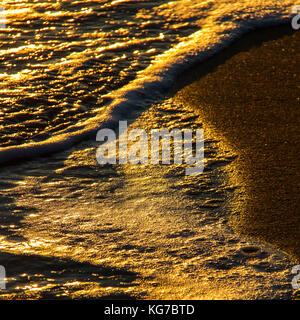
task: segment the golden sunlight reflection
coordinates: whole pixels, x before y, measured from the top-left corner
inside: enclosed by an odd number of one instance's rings
[[[298,103],[296,54],[299,40],[288,31],[293,40],[271,50],[261,42],[249,53],[247,48],[216,63],[213,57],[256,22],[287,19],[293,0],[274,1],[184,0],[172,1],[96,0],[16,0],[3,0],[0,13],[0,264],[8,267],[7,290],[0,293],[0,299],[115,298],[124,299],[240,299],[290,297],[291,290],[287,283],[291,260],[284,252],[298,256],[295,248],[298,240],[297,193],[287,186],[287,180],[296,187],[296,139],[286,130],[293,127],[293,134],[298,133],[296,102]],[[100,165],[95,158],[100,144],[94,137],[99,128],[114,128],[120,120],[127,120],[127,131],[141,129],[149,138],[153,129],[177,130],[183,138],[187,129],[204,129],[205,172],[192,176],[186,176],[187,164],[120,163]],[[143,148],[137,149],[139,141],[126,141],[140,156]],[[253,60],[257,51],[264,49],[262,63]],[[170,139],[170,159],[174,160],[175,139]],[[112,147],[120,142],[122,135],[117,129]],[[196,137],[193,135],[191,154],[195,152]],[[143,147],[151,150],[151,141],[147,139]],[[274,85],[274,79],[282,79],[283,86]],[[243,70],[249,61],[253,61],[253,67]],[[278,200],[289,196],[293,203]],[[270,124],[273,120],[281,123],[275,128]],[[271,169],[266,170],[267,156]],[[270,200],[272,195],[277,195],[276,201]],[[283,69],[276,74],[279,64]],[[194,82],[200,73],[200,82]]]

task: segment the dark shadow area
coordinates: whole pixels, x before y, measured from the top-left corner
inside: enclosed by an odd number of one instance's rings
[[[180,76],[180,77],[172,87],[169,92],[171,96],[188,85],[198,80],[202,77],[214,71],[218,66],[222,65],[228,60],[237,54],[243,52],[247,52],[252,48],[261,46],[264,42],[279,39],[287,35],[291,35],[296,32],[291,28],[290,24],[284,24],[277,26],[268,28],[264,28],[253,31],[251,31],[236,41],[235,41],[228,47],[199,64],[192,66],[185,71]]]
[[[70,259],[35,255],[28,255],[5,253],[0,253],[0,264],[6,267],[6,276],[8,279],[6,286],[6,290],[0,291],[0,298],[7,298],[11,293],[11,298],[66,299],[70,299],[71,294],[82,291],[86,292],[81,297],[79,294],[79,299],[84,299],[93,298],[88,296],[89,287],[98,286],[102,288],[111,287],[117,288],[121,291],[126,288],[134,286],[134,282],[138,276],[136,273],[123,269],[119,269],[111,267],[95,265],[88,263],[81,263]],[[131,299],[136,299],[132,295],[120,292],[115,294],[110,295],[110,299],[120,299],[121,297]],[[109,297],[105,294],[102,296],[96,296],[95,298],[101,298],[106,299]]]

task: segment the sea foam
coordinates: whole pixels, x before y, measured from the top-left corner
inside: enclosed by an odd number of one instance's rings
[[[97,131],[102,128],[115,128],[118,121],[133,118],[147,108],[151,102],[162,97],[165,91],[172,86],[176,78],[185,70],[195,64],[203,61],[228,46],[234,41],[249,31],[264,27],[269,27],[283,23],[287,23],[291,20],[294,1],[289,0],[277,1],[252,1],[248,0],[240,1],[227,1],[223,0],[205,1],[200,3],[196,0],[183,0],[163,4],[155,9],[151,18],[155,16],[165,17],[166,20],[171,16],[178,21],[178,33],[183,26],[179,24],[184,21],[196,21],[200,29],[187,37],[167,51],[157,56],[147,68],[139,72],[133,81],[117,90],[106,95],[110,104],[100,110],[94,112],[95,116],[66,130],[61,131],[46,141],[23,144],[23,145],[0,148],[0,163],[9,163],[16,160],[28,159],[64,150],[85,139],[94,139]],[[126,3],[131,1],[114,1],[115,6]],[[116,46],[116,50],[124,49]],[[111,50],[115,50],[112,45]]]

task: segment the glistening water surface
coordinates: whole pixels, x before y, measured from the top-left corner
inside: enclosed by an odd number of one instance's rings
[[[287,298],[291,295],[289,258],[269,247],[234,234],[227,226],[227,214],[231,212],[231,201],[241,192],[239,183],[229,182],[227,168],[237,156],[228,149],[220,147],[220,143],[209,130],[205,134],[205,173],[195,177],[184,176],[184,166],[100,166],[95,162],[96,145],[94,138],[58,154],[2,167],[0,174],[1,203],[0,208],[0,263],[7,268],[7,291],[1,291],[1,298],[77,298],[96,297],[184,299],[217,298],[227,299],[254,298]],[[3,2],[6,27],[0,29],[1,44],[0,51],[0,163],[6,160],[7,150],[13,150],[8,159],[23,155],[29,145],[22,147],[25,142],[31,144],[90,123],[97,127],[102,121],[99,115],[107,113],[114,120],[132,118],[132,112],[139,110],[140,117],[131,126],[147,129],[156,128],[200,128],[203,120],[184,103],[180,104],[172,98],[155,103],[181,72],[193,63],[200,61],[219,51],[250,29],[289,20],[293,1],[234,1],[228,0],[128,1],[85,1]],[[32,157],[36,150],[32,148]]]

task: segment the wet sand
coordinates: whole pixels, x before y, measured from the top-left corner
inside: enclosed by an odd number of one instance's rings
[[[32,160],[16,166],[6,166],[0,173],[0,264],[6,267],[7,275],[7,289],[0,292],[0,299],[168,299],[289,299],[295,296],[291,286],[291,262],[288,256],[260,243],[233,233],[227,224],[229,214],[227,208],[231,201],[231,183],[226,183],[227,169],[234,158],[231,153],[219,151],[218,141],[207,138],[205,142],[206,165],[204,173],[196,176],[185,176],[185,165],[109,165],[99,166],[95,158],[97,143],[89,141],[48,157]],[[148,131],[154,128],[178,129],[201,128],[201,118],[185,106],[178,106],[171,97],[160,104],[154,104],[129,127]]]
[[[293,241],[299,239],[297,213],[292,207],[296,205],[297,194],[289,186],[297,183],[296,154],[296,115],[291,106],[295,96],[285,86],[294,87],[296,82],[286,75],[295,73],[295,62],[288,68],[275,69],[280,63],[274,60],[274,78],[278,80],[278,71],[285,83],[277,92],[275,83],[273,91],[268,89],[269,59],[265,61],[265,79],[249,82],[251,72],[256,75],[253,65],[248,65],[249,61],[257,62],[257,55],[248,50],[259,51],[260,46],[252,48],[246,38],[244,53],[234,52],[236,45],[226,52],[232,56],[225,64],[225,52],[201,66],[178,81],[183,85],[182,79],[194,82],[169,99],[154,104],[132,123],[130,128],[143,128],[148,131],[154,128],[179,129],[205,127],[205,170],[202,175],[185,177],[184,166],[149,166],[121,165],[99,166],[95,158],[98,143],[90,140],[48,157],[34,159],[15,166],[6,166],[0,173],[0,236],[1,244],[0,263],[7,269],[7,290],[0,292],[0,299],[80,299],[84,298],[153,299],[289,299],[295,296],[291,286],[291,265],[289,257],[248,237],[252,235],[294,255],[297,244],[286,249],[283,241],[276,243],[271,236],[276,240],[285,231]],[[276,141],[289,141],[283,150],[279,148],[273,155],[264,144],[278,148]],[[280,163],[283,172],[272,178],[271,170],[278,170],[276,156],[282,161],[284,153],[287,157]],[[276,129],[270,110],[284,119]],[[228,215],[234,229],[245,233],[246,237],[233,233],[228,226]],[[238,197],[232,201],[234,186],[239,187]],[[205,67],[208,73],[194,83]],[[285,45],[284,49],[296,51],[296,47]],[[286,130],[283,123],[288,123],[294,131]],[[269,54],[274,58],[275,53],[272,46]],[[284,113],[282,100],[289,109]],[[277,43],[288,40],[279,36]],[[279,194],[270,191],[274,186]],[[255,148],[262,151],[257,156]],[[279,195],[286,202],[282,205]],[[215,74],[222,71],[222,77]]]
[[[300,65],[299,47],[300,43],[300,33],[292,31],[289,25],[254,32],[246,36],[232,46],[198,67],[186,72],[175,87],[175,100],[192,108],[203,120],[205,130],[222,141],[224,147],[234,152],[237,156],[228,169],[231,182],[240,187],[240,193],[233,204],[230,226],[241,234],[264,241],[289,254],[298,261],[300,260],[300,224],[299,201],[299,143],[300,131],[299,127],[300,113],[299,73]]]

